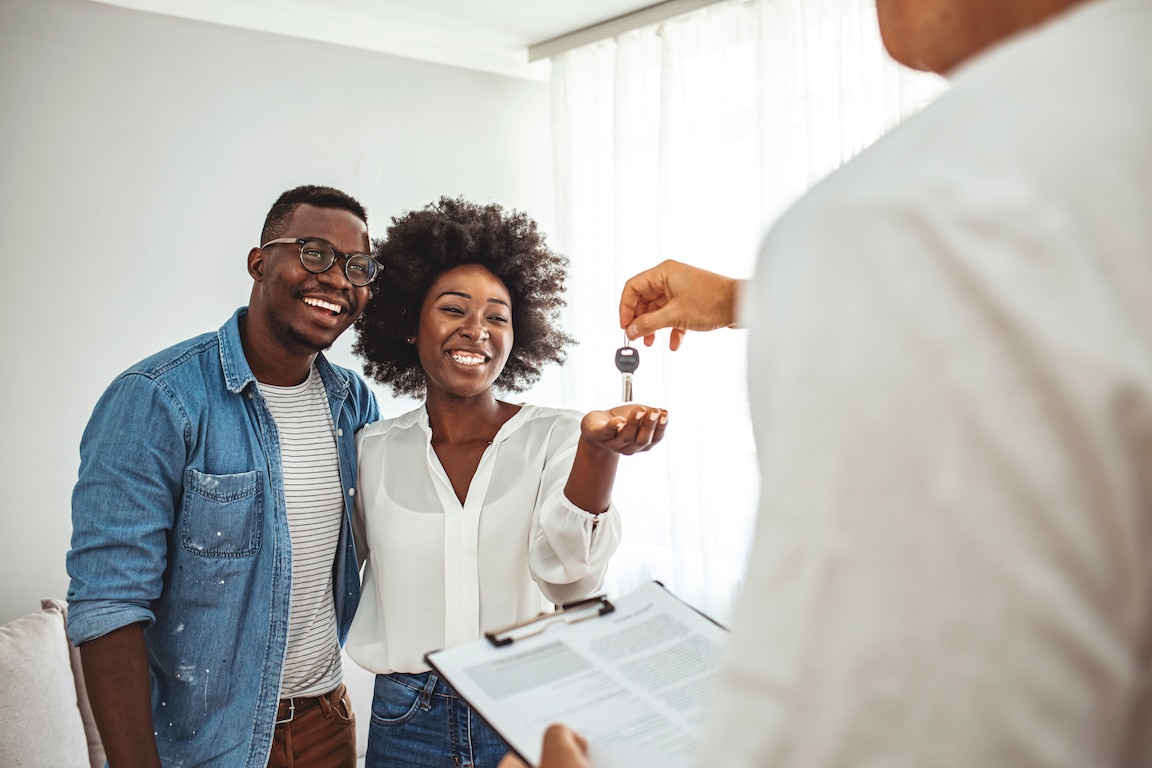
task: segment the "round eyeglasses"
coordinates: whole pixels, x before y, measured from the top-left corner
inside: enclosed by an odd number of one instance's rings
[[[344,260],[344,272],[349,282],[355,287],[364,287],[371,283],[384,269],[383,265],[365,253],[345,253],[338,251],[328,242],[319,238],[279,238],[260,245],[261,249],[278,244],[296,244],[300,246],[300,261],[303,267],[310,272],[317,274],[327,271],[334,263],[338,256]]]

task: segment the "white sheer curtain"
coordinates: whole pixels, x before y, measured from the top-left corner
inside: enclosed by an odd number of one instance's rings
[[[750,275],[763,230],[800,194],[944,88],[940,78],[903,72],[882,52],[872,0],[736,0],[560,55],[553,60],[552,92],[557,212],[553,244],[571,259],[567,328],[580,340],[561,376],[564,403],[584,410],[620,400],[619,380],[610,358],[625,339],[616,321],[620,287],[631,275],[668,257],[734,276]],[[624,514],[625,538],[610,572],[608,590],[615,593],[653,577],[718,619],[726,620],[743,574],[759,485],[745,391],[744,331],[690,335],[679,352],[668,352],[666,335],[651,349],[642,348],[635,386],[635,401],[668,407],[672,417],[664,444],[652,452],[622,461],[615,497]]]

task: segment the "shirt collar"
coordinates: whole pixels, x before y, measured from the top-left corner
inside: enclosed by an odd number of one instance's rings
[[[258,383],[245,357],[240,335],[239,323],[247,311],[247,307],[240,307],[218,331],[221,364],[227,389],[234,394],[240,394],[248,385]],[[348,392],[350,384],[344,372],[331,365],[321,352],[316,358],[314,363],[327,390],[333,395],[340,396]]]

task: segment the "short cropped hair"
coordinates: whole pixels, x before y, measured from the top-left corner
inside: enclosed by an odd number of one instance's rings
[[[321,208],[344,210],[356,216],[367,225],[367,215],[365,207],[351,196],[332,187],[312,185],[304,185],[286,191],[280,195],[267,214],[261,233],[260,245],[283,236],[297,205],[306,204]]]
[[[352,350],[364,360],[364,373],[400,396],[423,397],[426,391],[424,374],[415,345],[407,341],[417,333],[421,307],[428,291],[441,274],[462,265],[481,264],[504,283],[512,300],[513,345],[506,364],[493,386],[502,392],[522,392],[538,381],[546,363],[565,363],[566,347],[576,342],[559,328],[568,259],[549,248],[535,221],[520,211],[506,211],[498,204],[481,205],[458,198],[442,197],[438,202],[394,218],[384,238],[374,242],[374,256],[385,265],[385,272],[370,286],[371,298],[355,325],[356,339]]]

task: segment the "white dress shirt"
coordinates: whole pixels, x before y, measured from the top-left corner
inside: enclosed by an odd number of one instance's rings
[[[356,508],[357,545],[360,557],[367,557],[361,601],[345,647],[356,663],[375,673],[425,671],[424,653],[479,638],[483,632],[532,617],[559,604],[586,597],[601,588],[609,560],[620,540],[620,517],[614,505],[598,516],[574,506],[563,493],[579,440],[581,413],[524,404],[501,428],[481,458],[463,505],[459,501],[431,443],[431,432],[425,407],[367,426],[358,434],[359,486]]]
[[[951,90],[820,184],[771,230],[742,305],[749,332],[749,387],[762,476],[762,502],[746,585],[734,615],[731,653],[722,674],[699,765],[735,767],[1071,768],[1152,766],[1152,43],[1152,0],[1099,0],[983,54],[956,72]]]

